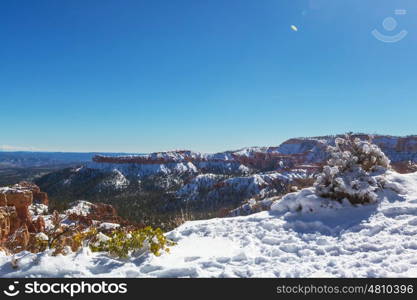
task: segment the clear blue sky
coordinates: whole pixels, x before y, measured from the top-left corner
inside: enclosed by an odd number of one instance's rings
[[[331,134],[353,131],[399,135],[417,134],[417,1],[385,0],[238,0],[60,0],[1,0],[0,5],[0,145],[20,149],[27,147],[45,150],[146,152],[173,149],[188,149],[210,152],[256,145],[276,145],[291,137]],[[407,29],[408,35],[398,43],[383,43],[370,34],[374,28],[390,36]],[[398,27],[388,33],[381,23],[389,15],[398,21]],[[394,9],[407,9],[407,15],[394,15]],[[298,31],[291,30],[290,25],[297,25]]]

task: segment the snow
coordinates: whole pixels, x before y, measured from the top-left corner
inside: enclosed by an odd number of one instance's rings
[[[297,193],[292,193],[273,204],[271,211],[266,211],[248,216],[187,222],[166,235],[178,244],[171,247],[171,253],[165,253],[159,257],[147,255],[122,260],[113,258],[104,253],[93,253],[85,247],[80,252],[53,257],[49,251],[37,254],[23,252],[16,255],[18,268],[13,270],[10,263],[11,257],[0,253],[0,277],[180,277],[413,277],[417,275],[417,173],[402,175],[389,171],[386,176],[393,187],[402,187],[400,195],[390,188],[381,189],[377,194],[377,201],[372,204],[354,206],[347,202],[338,203],[316,196],[311,189],[304,189]]]
[[[67,215],[75,214],[81,216],[87,216],[91,212],[93,205],[92,203],[83,200],[79,200],[77,201],[69,204],[71,205],[70,209],[66,210],[65,213]]]
[[[247,202],[236,208],[230,211],[227,215],[228,216],[232,217],[250,215],[255,213],[258,212],[270,209],[271,206],[274,201],[280,198],[279,196],[275,197],[268,198],[261,200],[257,200],[253,198],[249,199]]]
[[[37,240],[48,241],[49,239],[47,235],[45,233],[41,232],[39,234],[38,232],[35,236],[35,237]]]
[[[118,170],[113,168],[112,173],[113,177],[109,179],[104,181],[99,184],[99,189],[103,187],[105,188],[107,187],[111,187],[115,189],[116,190],[121,190],[128,187],[129,183],[130,183],[128,179]]]
[[[106,172],[119,172],[116,174],[123,185],[128,183],[124,177],[129,176],[133,176],[142,177],[150,175],[161,174],[186,173],[184,172],[193,173],[197,173],[198,171],[196,167],[193,163],[189,162],[184,163],[182,162],[177,163],[155,164],[140,164],[132,163],[126,164],[104,163],[100,163],[93,162],[85,164],[88,169],[100,170]]]
[[[179,189],[176,193],[179,196],[185,196],[190,195],[187,197],[194,197],[194,198],[199,195],[199,190],[203,187],[207,189],[213,188],[214,185],[220,181],[223,177],[224,176],[213,174],[201,174],[192,179],[191,183],[186,184]]]
[[[99,228],[105,230],[109,230],[116,229],[120,227],[120,224],[105,222],[104,222],[99,225]]]
[[[201,195],[200,191],[204,190],[208,192],[208,198],[219,199],[219,190],[226,190],[228,189],[239,193],[245,197],[252,197],[256,195],[262,198],[276,194],[278,192],[275,188],[278,182],[288,183],[295,179],[307,178],[310,174],[305,170],[300,170],[296,169],[289,172],[275,172],[263,173],[239,177],[235,177],[224,179],[224,176],[213,174],[202,174],[195,177],[188,183],[182,186],[176,193],[177,197],[182,197],[186,200],[191,201],[201,200]]]
[[[48,213],[48,209],[49,210],[47,205],[37,203],[33,203],[33,204],[29,206],[29,210],[33,216],[42,215],[44,215]]]

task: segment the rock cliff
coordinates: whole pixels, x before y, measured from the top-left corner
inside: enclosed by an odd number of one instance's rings
[[[45,228],[45,222],[42,216],[40,216],[35,220],[32,219],[32,215],[29,208],[34,202],[34,198],[36,202],[44,205],[48,203],[48,198],[46,193],[41,192],[38,186],[25,182],[9,187],[0,188],[0,243],[6,245],[8,249],[24,249],[27,247],[31,233],[36,233],[43,232]]]

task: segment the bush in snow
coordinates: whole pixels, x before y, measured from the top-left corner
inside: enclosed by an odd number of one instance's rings
[[[336,138],[334,147],[328,147],[330,158],[327,163],[322,172],[318,177],[314,185],[317,196],[329,198],[341,201],[345,198],[354,204],[375,202],[376,198],[376,191],[383,183],[381,177],[374,176],[378,173],[382,173],[389,167],[390,163],[389,159],[384,154],[379,147],[367,141],[363,141],[358,138],[354,138],[348,134],[343,138]]]
[[[75,224],[65,225],[63,221],[63,217],[55,210],[51,217],[51,227],[43,233],[38,233],[32,237],[26,250],[35,253],[41,252],[50,249],[53,256],[59,255],[63,255],[78,251],[84,247],[88,247],[94,252],[106,252],[115,257],[125,258],[131,254],[146,253],[151,253],[158,256],[164,251],[169,252],[169,246],[176,244],[167,239],[160,228],[128,226],[129,227],[113,226],[108,226],[113,223],[101,223],[102,226],[88,226],[81,224]]]
[[[175,243],[167,239],[160,228],[154,229],[149,226],[144,228],[138,229],[132,231],[116,230],[109,236],[103,236],[106,238],[101,238],[98,242],[90,244],[90,248],[94,251],[105,251],[114,256],[124,258],[128,257],[129,254],[134,253],[140,253],[150,252],[157,256],[161,255],[161,251],[169,252],[168,246],[173,246]]]

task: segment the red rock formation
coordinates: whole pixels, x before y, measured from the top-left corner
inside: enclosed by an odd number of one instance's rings
[[[396,146],[396,150],[400,152],[416,152],[417,150],[417,138],[413,138],[409,137],[407,138],[399,138]]]
[[[392,163],[392,167],[395,171],[399,173],[404,174],[410,173],[417,172],[417,163],[414,163],[410,161],[405,161],[407,162],[400,162]]]
[[[6,247],[12,250],[12,251],[25,249],[29,241],[29,233],[45,232],[45,222],[42,216],[40,216],[34,221],[32,221],[32,217],[29,210],[29,206],[33,203],[35,197],[42,204],[48,203],[46,193],[41,192],[38,186],[23,181],[22,183],[9,187],[0,188],[0,244],[6,244]]]
[[[47,193],[43,192],[41,192],[40,188],[36,185],[35,184],[23,181],[24,182],[20,182],[17,186],[21,189],[23,189],[31,191],[33,195],[33,202],[42,204],[47,205],[48,205],[49,201]]]
[[[30,234],[28,228],[25,223],[23,225],[18,228],[12,235],[10,232],[10,234],[5,244],[6,244],[6,248],[15,253],[26,249],[28,246],[30,238]]]
[[[153,153],[149,155],[131,156],[122,156],[114,157],[98,155],[94,156],[92,160],[95,162],[100,163],[128,164],[160,164],[188,162],[207,161],[204,157],[191,155],[189,151],[173,151],[171,152],[163,152]],[[212,161],[225,161],[223,160],[215,159],[217,160]]]
[[[0,207],[0,244],[7,238],[10,232],[10,215],[9,208],[7,207]]]
[[[325,136],[310,138],[295,138],[287,140],[278,147],[252,148],[247,148],[241,151],[219,153],[214,155],[207,155],[186,150],[153,153],[146,155],[139,155],[110,157],[98,155],[93,157],[93,161],[99,163],[128,164],[154,164],[185,163],[189,162],[196,163],[204,162],[225,163],[235,162],[250,167],[257,169],[284,169],[293,169],[300,165],[315,165],[319,166],[326,161],[326,148],[337,136]],[[410,153],[417,152],[417,136],[398,137],[378,135],[356,134],[352,136],[365,140],[369,140],[381,147],[384,152],[397,153],[405,154]],[[317,157],[310,157],[311,152],[322,153]]]
[[[49,203],[49,201],[47,193],[43,192],[38,192],[40,193],[35,193],[33,194],[33,198],[34,202],[46,205],[50,204]]]
[[[68,218],[70,220],[88,226],[93,225],[93,223],[101,223],[106,222],[111,223],[115,223],[126,226],[127,225],[134,225],[133,223],[126,220],[119,216],[116,209],[112,205],[101,203],[88,203],[92,206],[89,212],[83,212],[75,210],[67,210]]]
[[[119,217],[116,210],[112,205],[101,203],[97,203],[93,205],[90,215],[94,220],[97,220],[103,222],[117,222],[119,218]]]
[[[41,216],[39,216],[33,223],[35,230],[35,232],[39,233],[40,232],[44,232],[45,230],[45,221],[43,217]]]
[[[7,206],[7,202],[6,195],[2,193],[0,193],[0,207],[5,206]]]
[[[79,223],[77,224],[82,224],[87,226],[91,226],[93,224],[93,220],[89,215],[85,216],[74,213],[72,213],[68,215],[68,219],[72,221]]]
[[[5,197],[6,201],[5,201],[7,206],[13,206],[16,208],[17,214],[20,220],[24,222],[30,221],[30,217],[29,208],[33,201],[33,195],[31,191],[18,188],[7,188],[0,191]]]
[[[21,219],[19,218],[15,207],[7,207],[9,210],[10,225],[10,229],[9,234],[11,234],[15,232],[22,224],[23,223]]]
[[[235,162],[250,167],[263,169],[266,168],[279,168],[283,162],[287,165],[291,165],[301,163],[303,162],[304,154],[285,155],[285,154],[265,152],[258,151],[260,152],[253,151],[250,156],[231,153],[227,159],[215,158],[199,155],[190,155],[188,151],[176,151],[167,153],[164,157],[162,152],[157,155],[130,156],[108,157],[99,155],[93,156],[93,161],[99,163],[126,164],[142,164],[146,165],[176,163],[185,163],[189,162],[196,163],[204,162],[221,163],[228,163]]]

